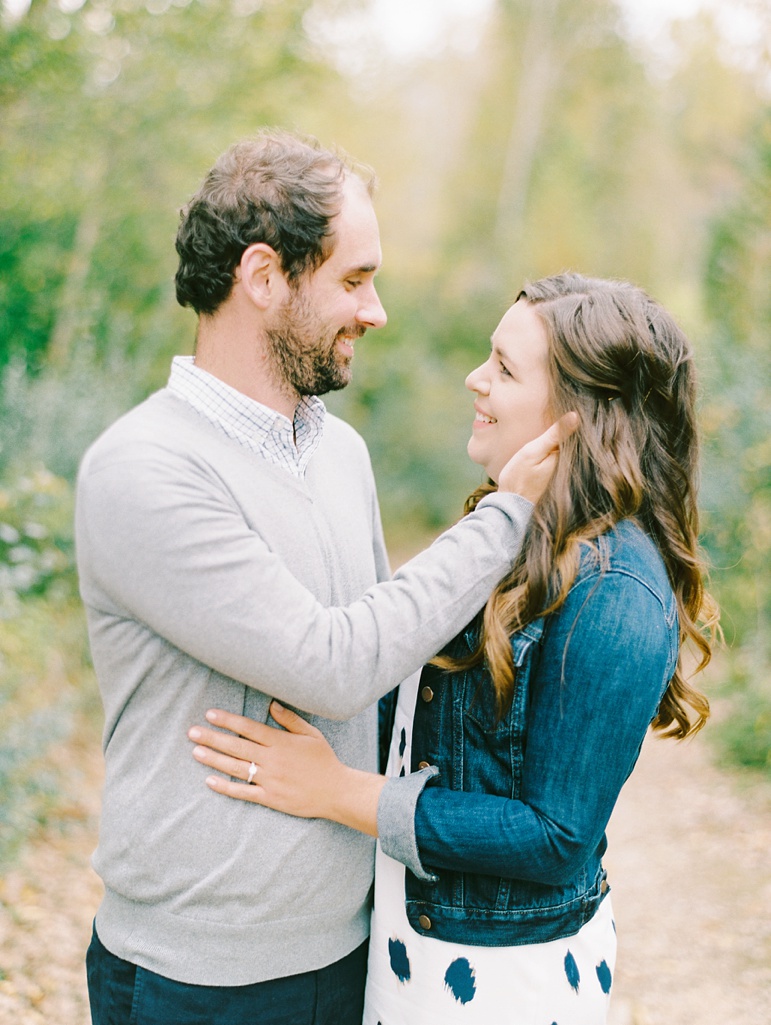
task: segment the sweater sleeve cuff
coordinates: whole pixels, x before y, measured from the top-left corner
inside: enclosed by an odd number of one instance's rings
[[[476,508],[496,507],[509,517],[512,522],[518,526],[526,525],[532,514],[534,503],[520,495],[512,492],[495,491],[484,496],[479,502]],[[517,548],[521,547],[521,539],[518,539]]]
[[[426,882],[436,882],[439,878],[425,869],[420,860],[415,829],[415,815],[418,798],[429,781],[438,775],[439,770],[433,765],[406,776],[388,778],[379,798],[377,813],[378,834],[382,850],[390,857],[402,863],[419,879]]]

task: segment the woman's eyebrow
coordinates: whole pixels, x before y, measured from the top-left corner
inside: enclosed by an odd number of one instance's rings
[[[494,337],[491,337],[490,342],[492,353],[507,364],[509,367],[516,368],[517,364],[515,359],[509,353],[502,349],[500,345],[494,341]]]

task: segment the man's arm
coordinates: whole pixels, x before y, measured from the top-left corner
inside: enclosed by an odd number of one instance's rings
[[[175,478],[167,464],[128,461],[81,474],[78,497],[78,547],[83,601],[108,613],[138,619],[175,646],[215,670],[309,712],[332,718],[348,718],[364,709],[434,655],[481,608],[498,580],[507,572],[520,545],[531,510],[530,503],[514,494],[490,496],[479,510],[462,521],[399,570],[392,581],[378,584],[347,608],[325,608],[295,578],[281,560],[245,522],[224,491],[214,492],[209,478],[191,473]]]
[[[224,487],[217,487],[209,468],[191,461],[175,468],[150,445],[141,457],[135,447],[97,467],[87,455],[79,480],[77,510],[77,546],[84,602],[107,615],[137,619],[174,646],[218,672],[311,713],[339,720],[358,714],[439,651],[482,607],[495,585],[507,573],[521,545],[532,507],[555,470],[559,440],[576,426],[576,414],[569,414],[514,455],[501,474],[501,487],[512,492],[488,495],[480,506],[399,570],[393,580],[376,585],[346,608],[325,608],[302,586],[265,542],[248,526]]]

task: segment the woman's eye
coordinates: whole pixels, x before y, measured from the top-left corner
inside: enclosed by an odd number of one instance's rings
[[[511,375],[509,371],[506,366],[502,363],[499,364],[501,373],[504,376],[508,376],[510,377]]]

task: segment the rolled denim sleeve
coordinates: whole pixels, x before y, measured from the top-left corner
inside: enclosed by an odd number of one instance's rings
[[[392,858],[402,863],[422,881],[435,882],[438,877],[425,869],[421,863],[415,831],[415,812],[418,799],[429,781],[438,775],[438,770],[434,765],[405,776],[388,778],[379,798],[377,813],[378,834],[383,851]]]

